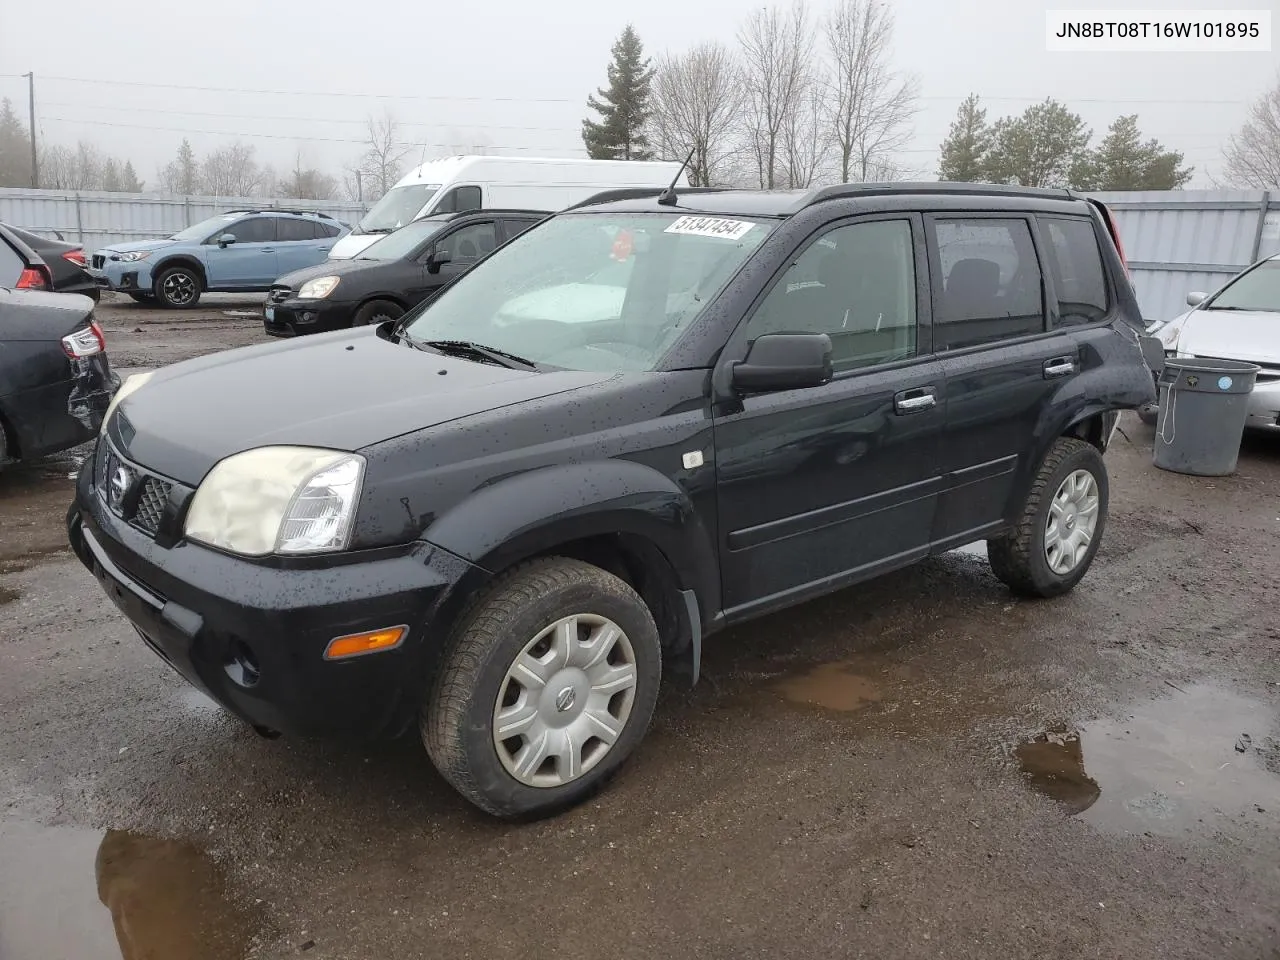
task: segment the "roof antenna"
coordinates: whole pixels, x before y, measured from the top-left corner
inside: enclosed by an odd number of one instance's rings
[[[671,183],[658,197],[656,202],[661,205],[676,206],[678,198],[675,187],[680,178],[690,163],[695,150],[691,148],[685,160]]]

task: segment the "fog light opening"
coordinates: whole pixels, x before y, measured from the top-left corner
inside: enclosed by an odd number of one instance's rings
[[[393,627],[338,637],[329,642],[323,658],[329,660],[345,659],[393,649],[399,646],[408,632],[406,624]]]
[[[233,640],[228,647],[227,656],[224,668],[231,680],[241,687],[248,688],[255,686],[260,681],[260,670],[258,662],[251,649],[243,642],[239,640]]]

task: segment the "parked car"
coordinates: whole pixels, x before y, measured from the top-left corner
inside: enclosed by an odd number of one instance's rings
[[[0,235],[7,246],[23,260],[30,272],[14,281],[0,275],[0,284],[20,289],[41,289],[86,295],[97,302],[100,292],[97,282],[91,274],[82,245],[58,239],[48,238],[14,226],[0,223]]]
[[[67,449],[91,440],[98,432],[117,382],[109,367],[102,330],[93,317],[93,301],[82,296],[0,287],[0,465],[31,459]]]
[[[1280,431],[1280,254],[1260,261],[1234,277],[1212,295],[1194,291],[1187,296],[1187,303],[1191,309],[1171,320],[1150,324],[1146,333],[1159,339],[1168,358],[1206,358],[1247,361],[1260,367],[1250,399],[1246,427],[1268,431]],[[1159,409],[1152,403],[1141,411],[1144,421],[1155,424]]]
[[[393,320],[461,274],[502,243],[520,233],[548,214],[544,211],[488,210],[430,216],[412,223],[380,239],[351,260],[330,261],[284,275],[273,284],[264,307],[264,328],[269,335],[292,336]]]
[[[280,275],[324,261],[337,238],[347,234],[349,227],[327,215],[300,210],[235,210],[204,220],[168,238],[110,245],[94,253],[92,266],[102,272],[110,289],[125,293],[140,302],[152,302],[174,309],[194,308],[203,292],[265,292]]]
[[[526,208],[559,210],[609,188],[645,188],[658,190],[674,182],[680,185],[687,183],[681,164],[667,161],[631,161],[558,158],[461,156],[429,161],[409,172],[364,215],[348,235],[334,245],[330,259],[353,258],[379,238],[421,218],[436,214],[498,208]]]
[[[645,734],[664,672],[696,679],[703,635],[983,538],[995,574],[1019,594],[1050,597],[1073,589],[1091,566],[1106,524],[1109,485],[1103,457],[1120,411],[1150,400],[1154,385],[1137,340],[1143,322],[1104,207],[1063,190],[933,184],[845,185],[802,193],[637,191],[553,215],[504,246],[399,322],[247,348],[131,377],[78,484],[68,537],[151,647],[191,682],[262,731],[383,736],[417,728],[442,775],[472,803],[498,816],[544,815],[586,798],[616,771]]]

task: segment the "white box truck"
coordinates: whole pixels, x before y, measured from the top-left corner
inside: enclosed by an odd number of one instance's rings
[[[657,192],[670,185],[682,166],[678,162],[496,157],[492,156],[459,156],[425,162],[403,178],[375,204],[350,233],[331,248],[330,259],[351,259],[382,236],[412,221],[433,214],[488,208],[511,208],[557,211],[602,191],[619,188],[652,188]],[[687,177],[682,172],[676,186],[687,186]]]

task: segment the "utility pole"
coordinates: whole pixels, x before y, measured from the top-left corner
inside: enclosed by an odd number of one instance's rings
[[[355,171],[356,185],[357,183],[358,202],[362,204],[363,202],[362,175],[362,171],[358,169]]]
[[[31,151],[31,185],[34,190],[39,184],[36,134],[34,86],[34,72],[30,72],[24,75],[29,81],[29,136]]]

